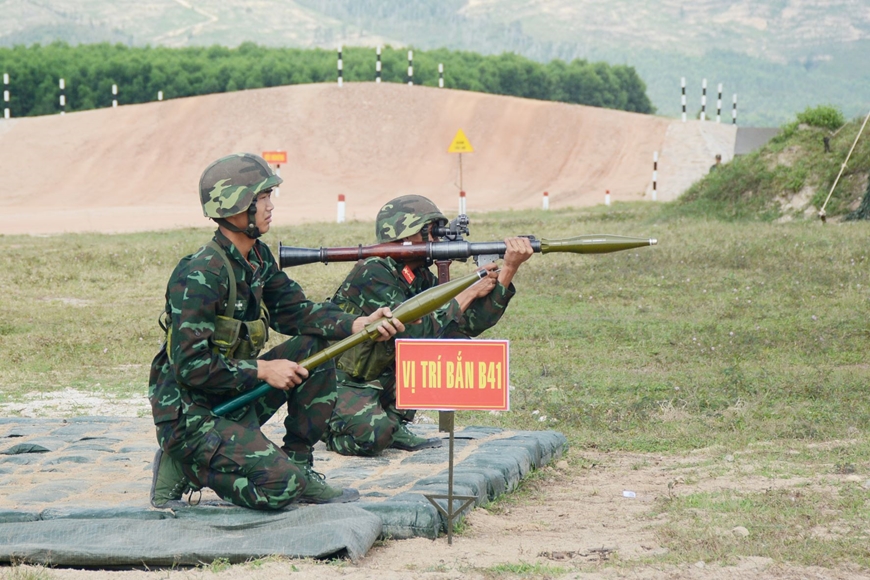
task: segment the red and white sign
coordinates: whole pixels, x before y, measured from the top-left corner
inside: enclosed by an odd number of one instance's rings
[[[287,155],[286,151],[264,151],[262,155],[263,159],[268,163],[278,165],[287,163]]]
[[[396,407],[400,409],[468,410],[509,410],[509,342],[505,340],[432,340],[398,339],[396,343]]]

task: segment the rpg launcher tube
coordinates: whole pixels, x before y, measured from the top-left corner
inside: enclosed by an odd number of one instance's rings
[[[406,325],[433,312],[450,301],[467,288],[487,275],[486,271],[480,270],[463,277],[433,287],[407,300],[393,310],[393,317]],[[298,365],[310,370],[320,365],[365,341],[376,339],[379,335],[378,327],[383,322],[379,320],[368,325],[362,330],[349,337],[337,342],[301,361]],[[266,382],[250,391],[215,407],[212,412],[219,417],[231,412],[265,395],[272,387]]]
[[[279,246],[279,263],[282,268],[318,262],[324,263],[346,261],[355,261],[371,257],[392,258],[397,260],[426,259],[433,261],[444,260],[466,259],[473,256],[490,255],[504,255],[506,250],[505,242],[484,242],[445,241],[410,244],[397,244],[393,243],[368,246],[325,248],[303,248]],[[551,240],[529,237],[533,250],[544,254],[552,252],[566,252],[582,254],[601,254],[647,246],[657,245],[657,240],[653,238],[642,238],[603,234]]]

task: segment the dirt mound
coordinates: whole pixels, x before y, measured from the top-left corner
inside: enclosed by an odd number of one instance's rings
[[[0,121],[0,232],[45,234],[82,231],[122,232],[208,225],[198,205],[198,178],[207,164],[226,153],[286,149],[289,161],[279,169],[284,180],[277,203],[293,211],[278,211],[276,225],[335,220],[337,194],[347,195],[347,219],[370,220],[386,200],[405,193],[426,195],[449,213],[458,208],[459,158],[446,150],[460,127],[476,151],[463,155],[463,182],[469,211],[540,208],[543,191],[549,191],[550,208],[601,204],[608,189],[614,201],[644,199],[652,178],[652,152],[662,150],[671,120],[613,110],[444,89],[392,84],[352,83],[340,88],[333,84],[299,85],[213,95],[51,116]],[[658,200],[668,199],[660,183]]]

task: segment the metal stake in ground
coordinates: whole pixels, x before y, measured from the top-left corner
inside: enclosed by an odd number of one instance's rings
[[[449,432],[448,494],[428,494],[424,495],[447,520],[448,544],[452,546],[453,526],[454,520],[475,501],[476,496],[457,495],[453,494],[454,468],[454,427],[455,411],[439,411],[439,432]],[[447,499],[446,509],[437,502],[438,499]],[[457,509],[454,509],[454,499],[462,502]]]

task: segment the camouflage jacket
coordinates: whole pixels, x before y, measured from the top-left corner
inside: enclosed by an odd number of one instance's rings
[[[223,260],[212,248],[204,247],[194,253],[183,258],[172,273],[167,286],[165,311],[169,315],[168,334],[171,353],[167,353],[165,343],[152,362],[149,386],[149,396],[155,423],[174,419],[189,412],[193,403],[199,405],[193,413],[200,413],[259,385],[256,359],[244,360],[228,358],[215,350],[212,341],[217,316],[225,313],[230,283]],[[299,285],[278,269],[275,258],[267,246],[258,239],[245,260],[233,244],[218,230],[213,238],[225,251],[232,265],[237,283],[237,295],[234,318],[250,322],[259,318],[261,301],[269,311],[271,328],[284,335],[314,335],[330,339],[340,339],[350,335],[355,316],[328,302],[317,303],[307,300]]]
[[[413,279],[409,282],[402,273],[405,265],[390,258],[370,258],[357,263],[331,300],[346,311],[358,315],[367,315],[382,306],[396,307],[406,300],[436,285],[437,277],[427,268],[421,267],[412,271]],[[456,299],[426,317],[417,324],[408,324],[405,331],[396,338],[467,338],[476,336],[498,322],[515,293],[513,283],[508,289],[498,283],[489,295],[475,300],[463,314]],[[373,380],[389,390],[395,385],[394,344],[393,340],[377,343],[368,341],[346,352],[337,362],[339,380],[351,384],[363,384]]]

